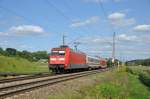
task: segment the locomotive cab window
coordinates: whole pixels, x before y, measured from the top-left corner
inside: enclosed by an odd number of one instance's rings
[[[58,51],[59,55],[65,55],[65,51]]]
[[[51,54],[54,55],[65,55],[65,51],[52,51]]]

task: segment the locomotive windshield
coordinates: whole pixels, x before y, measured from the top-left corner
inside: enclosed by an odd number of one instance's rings
[[[52,50],[51,55],[65,55],[65,51],[53,51]]]

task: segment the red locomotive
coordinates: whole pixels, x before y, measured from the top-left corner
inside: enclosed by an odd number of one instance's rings
[[[77,51],[72,50],[72,49],[67,46],[63,45],[64,46],[61,46],[57,48],[52,48],[51,53],[49,57],[49,69],[50,69],[54,72],[58,73],[66,71],[77,70],[81,70],[94,69],[104,67],[102,68],[106,67],[106,60],[95,57],[91,57],[86,55],[85,53]]]

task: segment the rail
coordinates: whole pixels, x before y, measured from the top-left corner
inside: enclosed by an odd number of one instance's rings
[[[48,85],[50,85],[65,81],[81,77],[97,73],[102,72],[109,70],[110,70],[108,67],[107,69],[95,70],[82,72],[69,74],[58,75],[54,76],[45,77],[34,80],[30,79],[30,81],[28,81],[17,83],[11,85],[5,86],[1,86],[0,89],[0,98],[2,98],[14,95],[15,94],[30,90],[34,90],[33,89],[42,87]]]

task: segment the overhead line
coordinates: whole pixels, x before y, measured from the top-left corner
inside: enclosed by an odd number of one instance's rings
[[[82,35],[80,35],[80,36],[69,42],[68,44],[72,44],[80,38],[81,38]],[[64,2],[64,4],[69,10],[72,9],[66,1],[64,0],[63,4]],[[91,27],[87,26],[86,30],[87,29],[89,31],[94,32],[92,31],[93,29],[90,30]],[[81,16],[76,16],[79,17]]]
[[[59,9],[49,0],[46,0],[48,5],[51,7],[55,8],[55,10],[59,13],[68,21],[72,22],[72,18],[71,18],[67,15],[66,15]],[[79,37],[75,39],[68,43],[68,44],[72,44],[75,40],[76,42],[78,38],[81,38],[81,34]],[[64,1],[64,4],[67,8],[72,9],[68,4],[68,3]],[[88,30],[89,32],[90,30],[88,26],[87,30],[85,30],[86,32]],[[92,32],[93,32],[93,31],[92,30]]]
[[[108,15],[105,9],[104,8],[103,4],[101,0],[98,0],[98,4],[99,6],[102,10],[104,16],[104,18],[105,16],[108,21],[108,23],[114,34],[115,31],[113,27],[114,26],[110,24],[108,18],[107,19]]]
[[[22,15],[17,13],[17,12],[14,11],[10,9],[0,5],[0,8],[12,13],[15,14],[15,15],[20,17],[24,19],[29,22],[33,22],[34,24],[34,21],[30,19],[29,19]]]
[[[112,57],[115,61],[115,41],[116,33],[113,27],[110,23],[108,19],[108,25],[109,23],[111,30],[112,28],[113,34],[113,41],[112,48],[113,46],[112,51]],[[100,7],[101,8],[104,15],[104,18],[105,16],[107,20],[108,18],[107,19],[108,15],[104,8],[103,4],[101,0],[98,0],[98,3]]]
[[[67,20],[71,21],[72,22],[71,18],[67,16],[59,9],[52,3],[51,2],[50,0],[46,0],[48,5],[51,7],[55,8],[55,10],[59,13]]]

